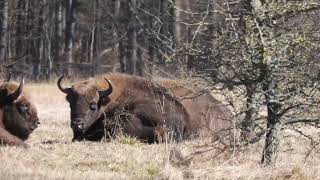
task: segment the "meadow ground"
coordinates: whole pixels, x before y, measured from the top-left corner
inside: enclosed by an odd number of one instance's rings
[[[109,142],[96,143],[92,142],[71,142],[72,132],[69,126],[69,108],[64,96],[58,89],[55,84],[27,84],[26,89],[31,92],[31,96],[38,108],[41,125],[31,136],[27,142],[31,147],[27,149],[12,147],[0,147],[0,179],[175,179],[290,179],[320,179],[320,154],[313,152],[306,158],[306,154],[310,148],[308,141],[289,131],[285,131],[278,155],[277,162],[271,167],[264,167],[259,164],[263,142],[247,147],[218,155],[216,151],[212,150],[207,140],[201,139],[175,144],[144,144],[134,139],[123,136]],[[319,130],[310,129],[311,135],[318,136]],[[202,153],[194,155],[195,151],[207,151]]]

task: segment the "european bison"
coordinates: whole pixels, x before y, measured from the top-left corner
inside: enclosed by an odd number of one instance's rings
[[[1,144],[27,147],[27,144],[23,142],[28,139],[29,135],[36,129],[39,123],[39,120],[35,106],[30,101],[27,94],[23,89],[24,83],[23,77],[19,85],[9,82],[5,82],[0,85],[0,142]]]
[[[57,82],[59,89],[67,95],[66,98],[70,105],[71,111],[71,127],[74,133],[74,140],[100,140],[104,134],[114,131],[114,126],[109,126],[106,124],[112,124],[116,116],[125,121],[122,125],[124,133],[137,137],[150,143],[155,141],[159,135],[167,131],[171,132],[172,138],[175,140],[185,139],[189,137],[191,130],[190,117],[183,105],[173,96],[168,92],[167,88],[144,78],[122,74],[112,73],[90,80],[79,82],[74,84],[68,88],[62,86],[61,82],[65,76],[60,77]]]

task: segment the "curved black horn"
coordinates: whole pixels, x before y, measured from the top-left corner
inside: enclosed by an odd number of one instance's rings
[[[105,90],[101,91],[97,91],[99,92],[99,96],[101,97],[105,97],[109,95],[113,92],[113,87],[111,81],[105,78],[105,79],[107,82],[109,86],[109,88]]]
[[[64,75],[63,75],[58,79],[57,84],[58,88],[64,93],[66,94],[70,94],[71,90],[71,88],[66,88],[62,87],[61,83],[64,77]]]
[[[7,96],[7,100],[8,102],[12,102],[17,99],[20,95],[23,89],[24,83],[24,78],[22,77],[19,87],[15,90],[16,91],[12,93]]]

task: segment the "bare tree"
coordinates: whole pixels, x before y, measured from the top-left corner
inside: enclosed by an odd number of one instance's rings
[[[62,2],[61,0],[57,0],[56,2],[55,0],[55,8],[54,14],[55,20],[55,24],[54,34],[55,32],[54,39],[54,47],[53,54],[55,69],[56,70],[60,69],[59,65],[61,62],[62,64],[61,59],[63,52],[63,7]]]
[[[127,55],[126,53],[127,63],[127,73],[132,74],[137,74],[137,60],[138,62],[137,53],[138,48],[137,39],[137,25],[138,25],[136,21],[137,11],[137,0],[130,0],[129,7],[129,14],[128,12],[129,21],[127,33],[128,38]]]
[[[76,16],[76,12],[77,0],[69,0],[67,1],[66,2],[66,23],[65,28],[66,26],[65,35],[65,57],[65,61],[68,63],[72,63],[73,61],[72,52],[75,36],[75,32]],[[72,72],[71,68],[68,68],[67,71],[68,74],[72,74]]]
[[[4,72],[3,71],[3,66],[5,61],[6,55],[6,50],[7,46],[6,45],[8,29],[8,0],[4,0],[0,2],[0,16],[1,20],[0,31],[0,73]]]
[[[194,59],[187,64],[196,69],[196,73],[212,84],[222,83],[227,87],[235,87],[240,88],[246,98],[239,114],[240,120],[239,125],[244,131],[249,130],[255,131],[256,137],[251,142],[255,142],[265,134],[265,145],[262,151],[262,163],[268,165],[272,164],[276,158],[282,129],[295,129],[294,125],[308,121],[308,125],[317,126],[319,119],[314,117],[314,111],[301,114],[302,109],[314,109],[318,106],[313,92],[318,90],[315,81],[318,75],[318,70],[310,70],[309,64],[317,63],[314,58],[319,51],[318,47],[311,44],[317,44],[318,24],[314,20],[315,16],[319,13],[320,5],[316,3],[292,3],[261,1],[214,2],[207,0],[205,6],[195,3],[189,11],[185,11],[192,18],[180,23],[190,25],[197,24],[196,28],[192,29],[192,39],[179,49],[175,49],[174,58],[181,59],[186,55]],[[257,112],[263,108],[267,109],[266,116]]]

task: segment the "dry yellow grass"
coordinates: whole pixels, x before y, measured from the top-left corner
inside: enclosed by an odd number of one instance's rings
[[[31,147],[27,149],[12,147],[0,147],[0,179],[320,179],[320,155],[312,153],[308,159],[304,161],[305,154],[309,147],[306,141],[289,131],[284,133],[290,136],[283,139],[277,162],[273,167],[263,167],[259,164],[263,142],[238,150],[216,156],[216,152],[210,151],[197,155],[191,156],[194,151],[210,149],[210,146],[199,149],[194,146],[206,143],[205,139],[176,144],[155,144],[151,145],[140,143],[135,139],[123,137],[107,142],[96,143],[92,142],[81,142],[71,143],[72,132],[69,126],[69,108],[62,93],[56,88],[55,84],[29,84],[26,88],[31,92],[31,96],[38,108],[41,125],[31,136],[27,142]],[[317,135],[318,130],[310,130],[311,134]]]

